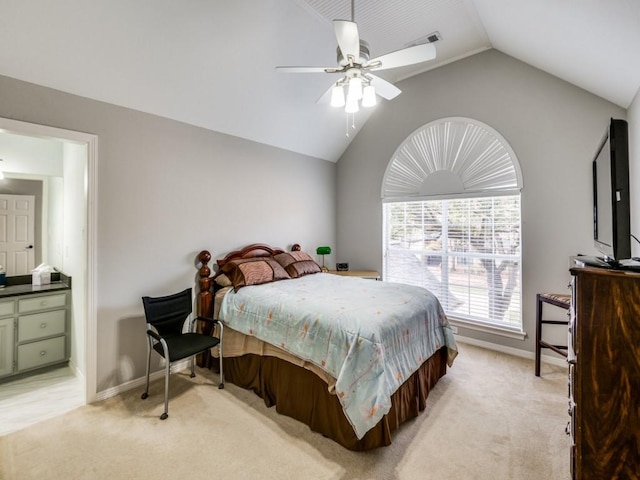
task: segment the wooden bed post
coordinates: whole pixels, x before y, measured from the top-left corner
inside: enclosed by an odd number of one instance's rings
[[[211,288],[212,284],[211,271],[208,264],[211,259],[210,251],[204,250],[198,254],[198,259],[200,266],[198,272],[199,278],[199,290],[197,293],[197,315],[205,317],[212,318],[213,314],[212,303],[212,295]]]
[[[213,318],[213,295],[211,289],[213,280],[210,275],[211,271],[208,264],[211,259],[210,251],[204,250],[199,253],[198,258],[200,266],[198,270],[199,280],[199,291],[197,292],[196,315],[208,318]],[[197,356],[197,362],[198,366],[203,367],[210,368],[212,361],[211,354],[207,351]],[[198,328],[202,333],[211,334],[211,327],[205,322],[198,322]]]

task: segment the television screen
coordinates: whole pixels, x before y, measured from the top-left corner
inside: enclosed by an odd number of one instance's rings
[[[612,119],[593,163],[593,209],[594,231],[594,245],[603,256],[603,260],[612,265],[616,265],[619,261],[631,258],[630,206],[629,187],[629,165],[628,152],[627,121]]]

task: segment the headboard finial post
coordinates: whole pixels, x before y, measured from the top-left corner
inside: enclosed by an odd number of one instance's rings
[[[210,251],[204,250],[199,253],[197,258],[199,267],[198,270],[199,281],[198,282],[199,290],[197,293],[196,315],[208,318],[213,318],[213,297],[211,289],[213,281],[210,275],[211,273],[208,263],[211,259]],[[210,367],[211,360],[211,356],[209,352],[205,352],[197,356],[197,360],[198,366],[205,367]],[[198,321],[198,331],[207,334],[211,334],[211,328],[207,323]]]
[[[197,307],[197,315],[205,317],[211,318],[213,313],[212,308],[212,295],[211,288],[213,279],[210,277],[211,271],[207,263],[211,260],[211,256],[210,251],[204,250],[199,253],[198,257],[199,265],[198,274],[200,278],[198,282],[199,286]]]

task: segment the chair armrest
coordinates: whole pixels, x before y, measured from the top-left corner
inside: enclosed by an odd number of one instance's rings
[[[208,324],[207,326],[202,326],[203,333],[210,335],[212,334],[214,329],[215,325],[219,323],[219,320],[201,316],[197,316],[192,319],[190,327],[190,331],[194,331],[194,326],[195,328],[196,321],[200,321],[204,322]]]
[[[150,330],[147,330],[147,334],[155,339],[159,342],[161,341],[161,339],[160,335],[156,332],[152,330],[148,329]]]
[[[217,324],[219,321],[218,319],[214,319],[206,317],[198,316],[195,318],[194,318],[193,322],[198,321],[204,321],[209,323],[213,325]]]

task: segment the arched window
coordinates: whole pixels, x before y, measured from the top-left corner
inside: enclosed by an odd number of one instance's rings
[[[416,130],[399,146],[389,163],[383,180],[381,193],[384,206],[384,280],[422,285],[438,296],[450,319],[481,325],[489,325],[518,332],[522,332],[521,295],[521,222],[520,191],[522,187],[522,176],[515,154],[504,138],[491,127],[470,118],[453,117],[436,120]]]

